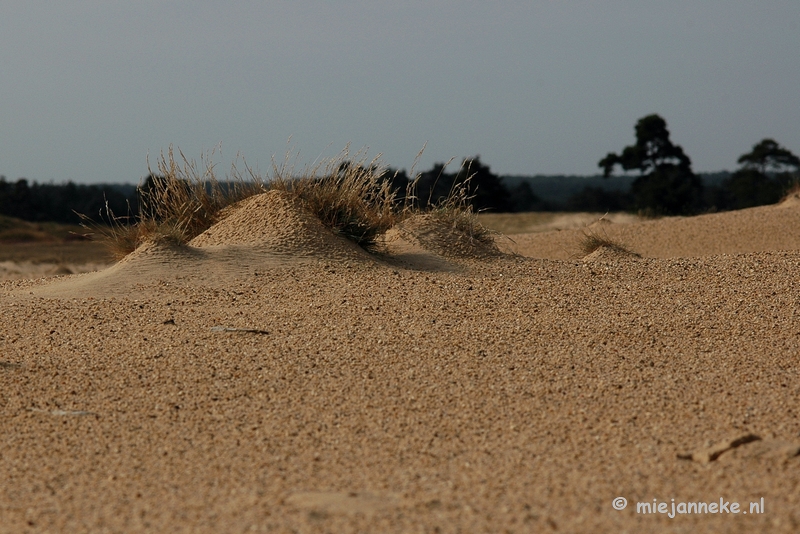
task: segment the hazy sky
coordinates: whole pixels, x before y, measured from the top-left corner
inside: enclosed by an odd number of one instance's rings
[[[337,154],[348,142],[356,150],[366,146],[391,166],[409,168],[424,142],[428,142],[420,167],[476,154],[500,174],[597,174],[597,160],[634,142],[633,125],[643,115],[657,112],[666,119],[674,141],[690,156],[697,172],[736,168],[736,158],[766,136],[800,154],[800,0],[708,0],[396,1],[148,1],[0,1],[0,173],[9,179],[137,182],[147,171],[147,155],[152,160],[171,143],[192,158],[221,144],[221,156],[215,157],[223,176],[236,153],[264,172],[291,147],[302,163]]]

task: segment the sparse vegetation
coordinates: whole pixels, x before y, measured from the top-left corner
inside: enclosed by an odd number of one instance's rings
[[[417,181],[409,182],[402,203],[398,198],[396,185],[397,176],[388,175],[387,168],[380,163],[380,155],[369,161],[363,151],[351,158],[347,147],[338,157],[325,161],[297,176],[286,162],[280,166],[273,164],[273,176],[267,180],[246,168],[246,176],[239,172],[234,165],[227,181],[219,181],[209,157],[203,157],[201,168],[181,153],[179,162],[171,149],[157,161],[158,173],[152,172],[139,190],[139,212],[137,216],[117,216],[107,205],[104,224],[98,224],[83,215],[84,224],[103,235],[116,259],[122,258],[147,240],[166,240],[176,243],[185,243],[209,228],[223,216],[225,208],[250,196],[272,189],[284,191],[296,196],[325,226],[372,253],[379,249],[379,237],[399,222],[413,214],[430,213],[433,218],[472,240],[482,243],[491,243],[493,233],[482,225],[473,209],[469,192],[470,175],[453,186],[449,195],[438,203],[422,208],[415,204],[414,192]]]
[[[478,243],[488,244],[493,242],[493,237],[496,233],[484,226],[480,221],[469,200],[467,183],[457,184],[446,199],[431,208],[430,213],[433,219],[452,228],[457,232]]]
[[[223,209],[236,202],[264,190],[258,181],[246,181],[234,166],[231,180],[224,183],[217,179],[211,159],[205,156],[201,161],[202,168],[179,151],[181,163],[176,160],[171,146],[166,156],[162,154],[157,163],[158,174],[151,171],[145,183],[138,189],[139,214],[135,217],[129,215],[119,216],[106,204],[104,224],[98,224],[85,215],[81,214],[85,226],[98,232],[105,240],[115,258],[121,259],[147,240],[165,240],[177,243],[185,243],[204,231],[217,221]]]
[[[584,230],[582,239],[579,244],[579,249],[582,256],[588,255],[603,247],[616,252],[636,256],[640,256],[623,245],[611,239],[602,232],[590,231],[588,232]]]
[[[478,188],[473,186],[473,163],[479,172],[488,173],[488,168],[480,164],[479,159],[464,159],[458,173],[451,175],[444,173],[451,161],[434,165],[434,170],[419,174],[408,187],[404,209],[404,218],[414,214],[429,213],[432,219],[462,235],[472,242],[483,244],[493,244],[493,237],[497,232],[490,230],[480,222],[473,202]],[[449,190],[439,192],[435,199],[437,187],[449,183]],[[423,197],[427,192],[427,197],[419,198],[421,184]],[[434,171],[439,174],[433,176]]]
[[[355,161],[351,160],[347,148],[341,155],[316,167],[303,176],[294,179],[284,166],[280,169],[276,168],[275,177],[269,184],[269,188],[286,191],[300,198],[309,210],[319,218],[323,224],[336,233],[353,241],[368,251],[376,251],[377,239],[403,217],[403,211],[399,209],[395,191],[386,177],[386,168],[381,165],[378,156],[367,163],[365,153],[357,153]]]
[[[144,185],[140,190],[140,219],[156,231],[185,242],[200,234],[216,222],[221,212],[225,207],[264,190],[257,181],[246,181],[234,168],[228,181],[220,183],[215,174],[214,165],[206,156],[201,160],[202,168],[180,153],[182,162],[176,162],[171,147],[166,158],[162,155],[158,162],[158,175],[151,173]]]

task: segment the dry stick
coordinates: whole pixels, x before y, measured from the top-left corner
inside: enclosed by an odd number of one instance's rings
[[[212,332],[225,332],[248,333],[252,333],[264,335],[268,335],[270,333],[268,331],[259,329],[237,328],[231,327],[227,327],[220,325],[218,325],[210,328]]]

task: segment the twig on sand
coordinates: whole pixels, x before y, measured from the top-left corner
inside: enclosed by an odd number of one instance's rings
[[[251,333],[263,335],[267,335],[270,333],[266,330],[256,329],[241,328],[227,327],[219,325],[211,327],[211,332],[230,332],[247,333]]]

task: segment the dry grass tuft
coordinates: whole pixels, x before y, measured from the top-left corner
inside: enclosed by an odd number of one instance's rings
[[[157,163],[157,172],[151,172],[147,180],[139,189],[139,216],[118,217],[106,206],[104,224],[98,224],[81,214],[85,225],[101,233],[116,259],[121,259],[147,241],[165,240],[183,245],[223,218],[225,208],[250,196],[273,189],[287,192],[299,199],[326,227],[358,244],[367,251],[376,252],[380,246],[380,236],[399,222],[422,210],[414,205],[413,191],[417,181],[409,184],[403,206],[399,201],[379,155],[369,161],[364,150],[351,157],[348,146],[336,157],[321,162],[298,176],[294,174],[289,153],[282,165],[273,164],[273,177],[268,180],[257,175],[245,165],[246,176],[239,172],[234,164],[230,175],[224,183],[217,179],[210,156],[203,155],[199,166],[180,153],[177,161],[171,146],[166,155],[162,154]],[[481,224],[469,201],[468,192],[469,180],[454,187],[448,199],[428,211],[432,217],[446,224],[472,241],[486,244],[493,243],[492,232]]]
[[[218,220],[220,212],[226,207],[250,196],[265,191],[259,180],[247,181],[237,170],[234,164],[230,178],[225,182],[220,182],[215,175],[214,166],[208,155],[201,159],[202,167],[189,160],[180,152],[182,163],[176,162],[171,146],[166,157],[162,154],[158,162],[158,175],[151,172],[148,180],[140,190],[140,219],[161,235],[173,236],[182,242],[187,242],[207,229]]]
[[[133,224],[128,224],[128,221],[122,218],[114,217],[113,213],[107,210],[111,222],[106,228],[94,224],[94,229],[100,229],[102,237],[115,260],[120,260],[135,250],[144,243],[149,241],[160,242],[167,242],[178,245],[185,243],[183,236],[175,227],[167,223],[161,223],[151,220],[141,220]]]
[[[386,168],[380,162],[380,154],[368,162],[364,151],[357,153],[354,159],[350,159],[348,147],[339,156],[321,163],[300,177],[292,177],[285,166],[275,170],[275,176],[269,183],[270,188],[288,192],[300,199],[310,211],[320,219],[322,223],[336,233],[353,241],[366,250],[374,252],[378,247],[378,238],[398,222],[402,215],[397,204],[396,194],[386,176]]]
[[[589,232],[583,231],[583,237],[579,244],[579,248],[582,255],[586,256],[603,247],[615,252],[634,256],[638,256],[640,255],[630,250],[622,244],[614,241],[607,236],[594,232]]]
[[[201,157],[201,168],[179,151],[181,162],[176,160],[171,146],[166,156],[162,153],[157,163],[157,172],[150,171],[150,176],[139,188],[139,214],[135,221],[132,216],[117,216],[106,205],[105,224],[98,224],[81,214],[85,226],[100,232],[116,259],[121,259],[147,240],[165,240],[175,243],[185,243],[214,224],[225,207],[264,190],[260,182],[253,180],[247,181],[233,166],[230,180],[221,183],[216,177],[210,155]]]
[[[495,232],[487,228],[480,222],[477,214],[465,196],[466,185],[457,191],[455,195],[451,195],[442,205],[434,207],[429,214],[436,220],[450,227],[457,232],[465,236],[470,240],[483,244],[493,244]]]
[[[446,226],[451,228],[459,234],[463,235],[473,242],[486,245],[494,245],[494,236],[498,233],[489,229],[481,223],[470,201],[473,196],[469,195],[471,176],[467,167],[467,179],[462,182],[454,184],[445,200],[431,207],[429,212],[433,219]],[[420,212],[415,192],[418,178],[409,185],[404,212],[409,215]],[[442,172],[452,160],[452,159],[444,165]]]

